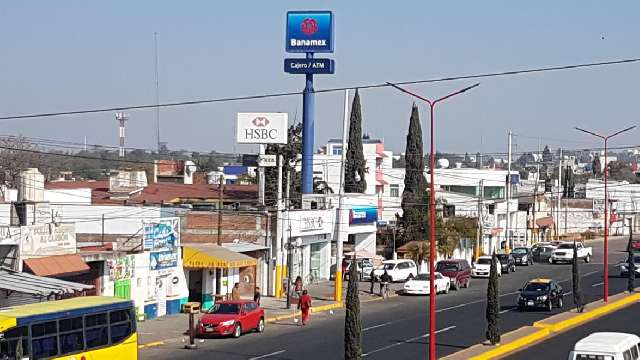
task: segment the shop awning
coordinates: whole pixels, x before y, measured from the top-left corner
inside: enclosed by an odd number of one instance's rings
[[[9,291],[13,291],[41,297],[46,297],[52,295],[60,295],[73,294],[85,290],[93,289],[93,286],[45,277],[36,276],[31,274],[12,271],[10,270],[0,269],[0,289]]]
[[[554,226],[554,221],[553,217],[549,216],[547,217],[540,218],[536,220],[536,224],[541,228],[549,228]]]
[[[90,270],[90,267],[85,263],[80,255],[76,254],[68,254],[70,255],[47,256],[47,257],[25,259],[24,262],[25,267],[37,276],[56,276],[76,274],[86,272]]]
[[[212,244],[190,244],[183,246],[183,266],[186,268],[233,268],[251,266],[257,265],[257,260],[249,256],[226,249],[224,247]]]

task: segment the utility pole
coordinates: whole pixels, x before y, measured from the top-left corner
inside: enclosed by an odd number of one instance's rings
[[[160,131],[160,122],[159,91],[159,87],[158,64],[158,47],[157,32],[154,32],[154,51],[155,85],[155,97],[156,105],[155,109],[156,123],[157,150],[159,155],[161,150]]]
[[[558,230],[559,226],[559,222],[561,210],[560,208],[562,195],[562,166],[563,150],[561,146],[560,148],[560,157],[558,167],[558,183],[557,206],[557,212],[556,231],[556,240],[560,239],[559,238],[559,232]]]
[[[260,205],[264,208],[265,204],[265,176],[264,167],[260,167],[258,168],[259,194],[259,201]],[[259,157],[265,154],[265,145],[260,143],[259,148]]]
[[[219,188],[218,186],[219,194],[218,210],[217,229],[217,245],[222,247],[222,240],[221,236],[222,230],[223,210],[224,194],[224,176],[220,174],[219,181]],[[215,274],[216,276],[216,294],[219,295],[221,294],[222,278],[222,272],[220,268],[216,268]]]
[[[512,132],[513,131],[509,130],[508,135],[508,172],[506,182],[506,220],[505,233],[506,239],[507,253],[511,251],[509,250],[514,247],[511,242],[510,229],[510,208],[511,186],[511,168],[512,146]]]
[[[282,291],[283,267],[282,269],[283,256],[282,252],[283,236],[283,231],[282,218],[284,213],[282,203],[282,177],[283,159],[282,155],[278,155],[277,163],[278,163],[277,195],[276,210],[276,240],[274,245],[276,249],[275,288],[275,297],[280,299]]]
[[[292,249],[293,251],[293,245],[291,239],[291,232],[292,232],[289,213],[287,210],[288,234],[288,238],[287,245],[288,253],[287,260],[288,264],[287,268],[288,282],[286,298],[286,308],[290,310],[291,304],[291,294],[292,296],[291,286],[293,281],[292,278],[293,254]]]
[[[567,197],[569,197],[569,167],[568,165],[565,169],[566,175],[565,173],[564,189],[564,191],[563,195],[565,192],[567,196],[564,198],[564,233],[566,236],[568,230],[567,225],[568,210],[567,207]]]
[[[105,234],[105,217],[103,212],[102,216],[102,220],[101,225],[102,223],[101,238],[101,245],[104,246]]]
[[[349,220],[345,210],[344,197],[345,168],[347,147],[348,127],[348,108],[349,92],[346,88],[344,96],[343,130],[342,137],[342,143],[339,190],[339,196],[337,216],[338,237],[336,243],[336,267],[334,279],[335,288],[334,291],[334,301],[341,302],[342,300],[342,268],[343,246],[343,241],[345,240],[346,234],[345,230],[346,226],[345,222]],[[395,230],[394,232],[394,245],[395,243]]]
[[[481,239],[483,231],[483,208],[483,179],[479,180],[478,203],[477,215],[478,217],[477,225],[476,246],[476,250],[474,256],[474,260],[477,260],[481,253]]]
[[[537,199],[538,193],[538,186],[540,179],[540,161],[541,157],[540,148],[540,138],[538,138],[538,150],[536,158],[536,165],[537,169],[536,176],[536,180],[534,188],[533,210],[532,236],[534,232],[536,228],[536,210],[538,198]],[[537,231],[535,231],[535,236],[532,237],[532,240],[539,241],[539,235]]]

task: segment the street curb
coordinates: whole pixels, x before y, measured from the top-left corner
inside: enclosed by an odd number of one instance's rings
[[[564,331],[579,326],[628,306],[636,302],[640,301],[640,293],[635,293],[626,296],[619,300],[603,305],[592,310],[555,323],[549,323],[553,317],[543,320],[535,322],[530,326],[522,327],[501,336],[506,338],[509,334],[514,333],[524,328],[532,327],[538,330],[530,334],[504,344],[499,345],[478,355],[467,357],[472,360],[498,359],[507,355],[514,353],[541,341],[559,334]],[[444,359],[454,359],[463,358],[464,350],[459,352],[449,355]],[[565,314],[571,311],[567,311],[553,316]],[[590,305],[597,304],[599,301],[588,304]],[[617,295],[623,295],[626,293],[621,293]],[[479,346],[486,346],[480,343]]]
[[[341,302],[336,302],[328,304],[317,306],[311,308],[311,313],[317,313],[324,312],[335,309],[342,308],[344,304]],[[293,313],[289,314],[270,317],[266,319],[266,323],[271,323],[283,320],[291,319],[300,316],[300,311],[296,310]]]
[[[151,342],[144,344],[142,344],[138,345],[138,349],[140,349],[152,347],[157,346],[164,345],[164,341],[153,341],[155,342]]]

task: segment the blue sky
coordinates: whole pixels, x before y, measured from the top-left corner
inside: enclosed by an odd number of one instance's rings
[[[317,76],[316,89],[418,79],[627,58],[640,57],[638,16],[640,1],[560,1],[393,1],[234,1],[91,1],[28,1],[0,2],[0,116],[124,105],[154,103],[153,32],[159,32],[160,100],[164,102],[302,90],[304,76],[283,73],[283,59],[300,55],[284,53],[285,11],[330,9],[335,12],[336,74]],[[597,142],[571,129],[576,125],[605,132],[638,123],[638,89],[640,64],[481,80],[481,87],[445,103],[437,111],[437,147],[442,152],[505,151],[507,129],[522,135],[514,140],[519,150],[536,149],[538,135],[544,143],[572,148],[596,146]],[[161,111],[161,137],[174,149],[233,151],[233,131],[236,111],[285,111],[301,120],[301,96],[167,109]],[[1,122],[0,134],[17,134],[82,142],[116,145],[119,132],[112,113]],[[363,131],[384,140],[387,148],[403,152],[412,99],[391,89],[362,90]],[[340,135],[342,112],[342,93],[317,95],[316,146]],[[127,131],[127,146],[155,149],[154,110],[132,111]],[[460,81],[410,87],[414,90],[433,98],[467,85],[472,81]],[[639,130],[616,139],[618,145],[635,144]],[[424,106],[421,110],[423,125],[428,118]],[[238,151],[253,150],[246,146],[237,146]]]

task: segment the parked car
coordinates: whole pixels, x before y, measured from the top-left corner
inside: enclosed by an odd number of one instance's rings
[[[439,261],[436,265],[436,271],[440,272],[443,275],[451,279],[451,288],[457,290],[462,287],[467,288],[469,287],[471,279],[471,267],[466,259],[449,259]]]
[[[570,360],[595,359],[618,360],[636,359],[640,358],[640,337],[634,334],[611,332],[597,332],[589,335],[576,343],[568,358]]]
[[[492,258],[492,256],[480,256],[473,265],[471,273],[472,277],[489,277],[490,273],[490,269]],[[500,264],[496,264],[497,271],[499,277],[502,273],[502,267]]]
[[[378,267],[374,272],[375,276],[380,276],[384,273],[385,269],[391,278],[392,282],[409,280],[418,274],[417,266],[413,260],[403,259],[401,260],[391,260],[383,261],[382,266]]]
[[[422,273],[411,279],[407,281],[404,285],[404,294],[426,295],[430,295],[430,282],[429,273]],[[438,272],[435,272],[435,281],[434,285],[436,294],[441,293],[447,294],[449,292],[451,285],[451,281],[449,277],[445,276]]]
[[[528,266],[534,264],[534,258],[532,253],[532,249],[528,247],[517,247],[513,249],[511,255],[514,257],[516,265],[524,265]]]
[[[553,252],[549,260],[553,264],[560,262],[573,262],[574,243],[566,242],[559,245]],[[575,243],[577,254],[578,259],[584,260],[588,264],[592,255],[592,247],[586,247],[580,242]]]
[[[367,258],[355,258],[356,264],[356,268],[358,275],[358,279],[362,280],[370,277],[370,274],[374,267],[371,259]],[[345,280],[348,280],[349,272],[349,268],[350,264],[355,260],[351,259],[344,259],[342,266],[342,273]]]
[[[618,262],[617,266],[620,267],[620,275],[621,277],[625,277],[629,276],[629,273],[628,262],[625,260]],[[635,271],[636,276],[640,276],[640,255],[634,255]]]
[[[265,321],[264,310],[254,301],[243,300],[241,301],[224,301],[214,304],[199,320],[196,327],[198,335],[204,336],[211,335],[232,336],[236,338],[240,337],[242,333],[254,330],[260,333],[264,331],[265,327]]]
[[[633,239],[631,244],[633,252],[634,251],[640,251],[640,239]]]
[[[563,302],[564,290],[556,281],[549,279],[533,279],[526,283],[524,287],[520,291],[520,295],[518,298],[518,309],[522,311],[531,308],[544,308],[551,312],[554,306],[561,308],[563,307]]]
[[[502,269],[500,270],[504,273],[515,272],[516,268],[515,258],[510,254],[496,254],[497,259],[500,263]]]
[[[538,262],[549,262],[552,254],[555,249],[555,247],[551,246],[539,246],[534,248],[533,247],[532,253],[533,257],[533,261]]]

